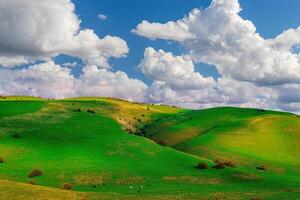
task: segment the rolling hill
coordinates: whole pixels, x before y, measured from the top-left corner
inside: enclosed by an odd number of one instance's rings
[[[255,109],[231,108],[217,108],[194,111],[174,107],[134,103],[110,98],[76,98],[59,100],[25,97],[1,97],[0,102],[0,162],[0,198],[6,199],[149,199],[287,199],[300,199],[300,144],[300,118],[293,114]],[[198,163],[205,166],[199,170]]]

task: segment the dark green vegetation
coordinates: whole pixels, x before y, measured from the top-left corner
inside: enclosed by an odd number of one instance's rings
[[[300,118],[292,114],[253,109],[219,108],[196,111],[186,110],[165,106],[137,104],[119,100],[100,98],[83,98],[60,100],[31,99],[24,97],[10,97],[0,101],[0,158],[4,161],[0,163],[0,199],[13,199],[21,194],[23,199],[167,199],[273,199],[300,199]]]

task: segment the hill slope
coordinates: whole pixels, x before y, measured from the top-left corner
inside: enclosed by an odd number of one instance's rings
[[[0,196],[12,194],[18,195],[17,189],[27,191],[27,200],[31,196],[43,194],[47,190],[50,196],[59,193],[66,199],[133,199],[140,198],[175,199],[214,199],[218,196],[222,199],[248,199],[262,195],[266,199],[282,199],[282,192],[291,199],[297,199],[299,188],[299,139],[298,129],[300,122],[298,116],[289,114],[251,109],[220,108],[198,111],[183,110],[173,107],[139,104],[118,100],[102,98],[83,98],[60,100],[31,99],[16,97],[0,100],[0,156],[4,161],[0,166],[0,179],[10,181],[0,181]],[[212,169],[214,159],[233,161],[236,166],[223,169]],[[70,185],[75,192],[30,185],[33,184],[55,188]],[[208,163],[209,169],[201,170],[194,167],[200,162]],[[36,169],[41,170],[43,175],[29,178],[29,173]],[[255,167],[264,164],[268,166],[266,171],[257,170]],[[139,134],[146,137],[135,136],[131,133]],[[154,143],[167,144],[168,147]]]

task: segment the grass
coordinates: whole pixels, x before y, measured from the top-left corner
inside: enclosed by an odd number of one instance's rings
[[[298,127],[300,123],[298,117],[292,114],[251,109],[220,108],[197,111],[184,110],[172,107],[134,103],[116,99],[87,97],[58,100],[53,100],[9,97],[13,99],[0,100],[0,156],[5,162],[0,165],[0,196],[10,200],[23,194],[24,199],[97,199],[214,199],[218,197],[222,199],[249,199],[261,196],[265,199],[281,199],[284,195],[290,199],[297,199],[299,190],[299,142]],[[213,169],[216,158],[227,167],[220,169]],[[29,178],[28,175],[35,169],[39,169],[43,174]],[[196,166],[200,163],[207,163],[207,169],[199,170]],[[257,170],[257,166],[266,166],[266,170]],[[19,138],[12,137],[18,132]],[[158,145],[162,142],[168,146]]]

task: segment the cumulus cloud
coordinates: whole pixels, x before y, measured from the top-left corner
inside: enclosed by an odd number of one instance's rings
[[[213,77],[204,78],[200,73],[195,72],[195,67],[193,62],[189,56],[173,56],[173,54],[162,50],[157,51],[150,47],[145,49],[144,55],[144,59],[142,61],[139,65],[139,69],[146,75],[153,80],[166,82],[168,86],[174,89],[195,89],[207,87],[211,87],[214,83]]]
[[[155,23],[151,23],[147,21],[142,21],[142,23],[138,24],[137,28],[132,30],[132,32],[153,39],[158,39],[156,38],[170,40],[183,41],[187,39],[195,38],[195,36],[189,31],[189,27],[185,24],[186,19],[185,17],[185,19],[177,21],[178,22],[168,22],[165,24]]]
[[[120,71],[114,72],[110,71],[109,59],[112,57],[118,58],[126,56],[129,51],[126,41],[118,37],[108,35],[101,38],[91,29],[82,29],[80,26],[81,21],[75,13],[75,5],[69,0],[0,0],[0,95],[32,95],[36,96],[60,98],[85,95],[94,96],[107,96],[116,97],[138,101],[142,101],[147,87],[143,82],[136,79],[129,78],[126,73]],[[79,77],[75,77],[72,73],[70,68],[78,65],[78,62],[58,64],[54,63],[53,58],[61,54],[82,59],[84,67]],[[20,65],[24,65],[17,68],[13,68]],[[103,16],[98,16],[103,19]]]
[[[265,87],[260,87],[248,82],[241,82],[230,78],[222,77],[215,80],[211,77],[203,77],[200,73],[195,71],[195,67],[193,62],[190,57],[185,55],[179,56],[175,56],[171,53],[160,50],[157,51],[152,48],[145,48],[144,58],[139,65],[139,69],[146,75],[154,81],[152,85],[148,88],[145,96],[147,101],[166,104],[179,105],[184,107],[201,108],[215,106],[233,105],[238,106],[265,107],[271,107],[271,101],[277,98],[276,94],[272,89]]]
[[[25,69],[18,70],[4,69],[0,69],[0,95],[9,95],[22,94],[27,95],[47,97],[55,98],[71,96],[75,95],[74,89],[76,85],[76,80],[74,76],[70,73],[70,69],[66,68],[62,68],[61,66],[57,65],[52,61],[47,61],[49,62],[33,65]]]
[[[92,66],[87,66],[83,68],[83,73],[80,78],[80,84],[78,85],[77,92],[78,96],[104,96],[121,98],[136,101],[144,101],[144,94],[148,86],[141,81],[137,79],[132,79],[127,76],[127,74],[121,71],[113,72],[109,71],[105,69],[100,69],[94,65]]]
[[[89,65],[93,64],[104,67],[109,67],[108,60],[111,57],[121,57],[127,54],[129,49],[125,41],[117,37],[108,36],[102,39],[95,34],[93,30],[87,29],[80,29],[80,20],[75,13],[75,5],[69,0],[59,0],[55,1],[47,0],[43,1],[35,0],[0,0],[0,64],[4,67],[12,67],[17,65],[29,63],[38,60],[47,60],[60,54],[66,54],[71,56],[75,56],[81,59]]]
[[[134,32],[142,36],[150,38],[165,39],[177,41],[185,47],[194,61],[207,63],[215,65],[221,75],[241,81],[253,82],[259,85],[276,85],[286,83],[300,83],[300,62],[298,54],[291,52],[290,49],[294,44],[299,44],[300,38],[300,29],[295,30],[291,29],[287,31],[275,38],[267,40],[263,38],[256,32],[256,28],[252,22],[244,19],[239,16],[241,9],[238,0],[213,0],[210,6],[204,10],[195,9],[186,17],[174,22],[168,22],[164,24],[156,23],[143,22],[137,26]],[[184,30],[184,37],[177,37],[182,34],[182,30]]]
[[[172,64],[173,63],[160,58],[161,62],[157,62],[158,56],[148,56],[149,52],[145,56],[146,62],[142,62],[140,69],[149,77],[154,81],[147,91],[148,98],[152,101],[167,102],[173,104],[177,104],[200,107],[222,105],[233,105],[282,109],[296,112],[300,112],[300,99],[299,95],[300,83],[300,56],[299,52],[300,38],[300,27],[295,29],[288,29],[274,38],[269,39],[265,39],[259,35],[254,24],[250,21],[242,18],[239,14],[241,10],[238,0],[213,0],[210,6],[203,10],[195,9],[182,19],[162,23],[143,21],[133,30],[134,33],[152,39],[158,39],[173,40],[183,46],[186,50],[186,55],[179,56],[184,61],[182,66]],[[214,65],[221,76],[210,86],[185,89],[186,90],[180,90],[172,85],[174,83],[180,83],[181,79],[172,73],[177,66],[181,69],[188,69],[183,66],[190,66],[191,70],[193,65],[189,63],[205,63]],[[191,84],[193,79],[191,76],[186,80],[191,80],[187,85]],[[185,62],[187,57],[191,62]],[[166,53],[167,57],[173,55]],[[188,76],[189,72],[183,72]],[[148,64],[147,68],[142,65]],[[158,53],[164,53],[162,50]]]
[[[62,67],[52,61],[49,61],[44,63],[33,65],[21,70],[5,69],[0,69],[0,95],[29,95],[53,98],[61,98],[79,96],[99,96],[116,97],[136,101],[143,101],[147,86],[140,80],[129,78],[126,73],[120,71],[114,72],[99,68],[95,65],[91,66],[85,66],[81,75],[79,78],[73,76],[69,68]]]
[[[108,61],[110,57],[114,57],[118,58],[123,57],[128,53],[129,49],[126,42],[118,37],[110,36],[105,36],[102,40],[95,34],[93,30],[89,29],[85,30],[81,30],[73,39],[68,42],[65,42],[66,48],[61,51],[65,54],[73,56],[78,57],[84,60],[87,65],[96,65],[105,68],[110,68]]]

